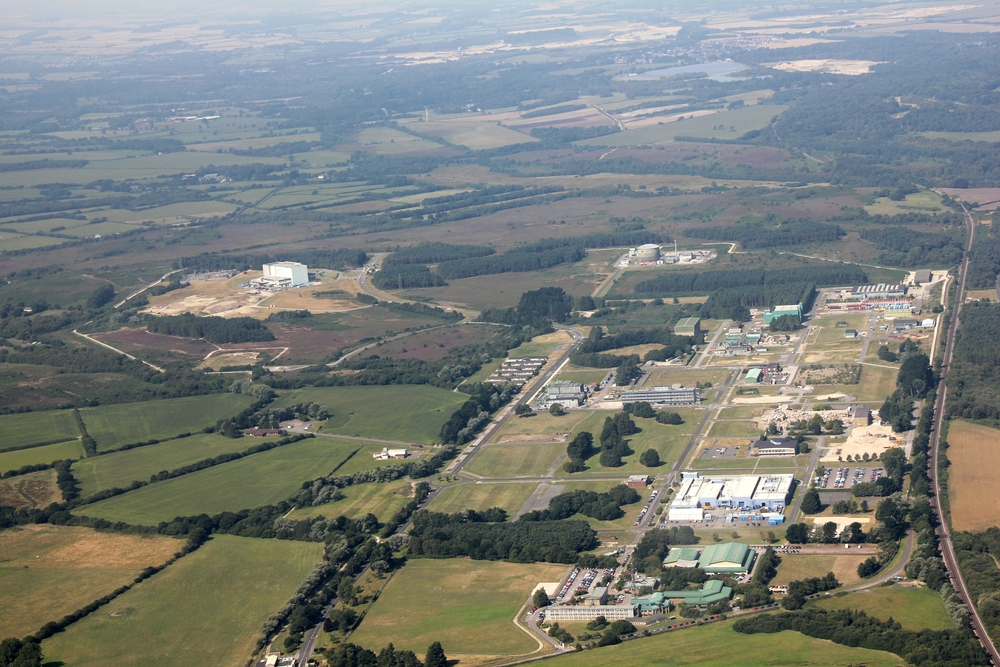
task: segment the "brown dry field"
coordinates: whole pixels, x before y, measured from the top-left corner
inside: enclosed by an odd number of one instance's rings
[[[21,636],[35,631],[48,621],[56,620],[123,585],[130,583],[143,568],[165,563],[184,544],[179,540],[168,537],[146,537],[97,532],[89,528],[45,525],[27,525],[0,532],[0,573],[5,584],[0,589],[0,636]]]
[[[778,572],[772,583],[777,585],[786,584],[794,580],[799,580],[809,577],[821,577],[832,571],[844,587],[861,581],[856,571],[858,566],[869,555],[808,555],[781,555],[782,561],[778,568]]]
[[[360,291],[357,281],[349,279],[342,279],[328,282],[324,281],[321,285],[302,288],[281,292],[261,302],[260,307],[295,310],[308,310],[315,313],[323,313],[342,312],[364,307],[350,298],[329,298],[313,296],[318,292],[324,292],[338,290],[354,295]]]
[[[63,499],[56,485],[56,472],[52,469],[15,477],[0,481],[0,505],[16,507],[28,506],[36,508],[44,507],[53,502],[59,502]]]
[[[205,341],[151,333],[144,328],[139,329],[123,329],[103,334],[98,334],[93,337],[129,352],[140,352],[144,350],[153,350],[177,353],[202,358],[217,347]]]
[[[995,481],[1000,473],[1000,430],[956,420],[951,422],[947,440],[949,444],[947,455],[950,461],[948,492],[953,530],[980,532],[992,526],[1000,526],[1000,490]]]
[[[457,325],[412,335],[378,347],[371,352],[382,357],[409,358],[427,361],[440,359],[447,355],[453,348],[485,342],[499,333],[500,327],[481,325]]]

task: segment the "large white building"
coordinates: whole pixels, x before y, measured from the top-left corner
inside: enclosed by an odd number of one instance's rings
[[[556,605],[545,608],[546,621],[575,621],[590,620],[602,616],[610,620],[635,618],[637,614],[634,606],[630,605]]]
[[[710,476],[701,476],[696,473],[685,473],[680,488],[670,505],[667,519],[674,521],[701,520],[704,509],[755,510],[765,508],[770,511],[782,512],[791,494],[794,478],[791,474]]]
[[[276,262],[263,265],[263,271],[262,282],[281,284],[286,284],[290,286],[299,286],[309,284],[308,270],[306,265],[296,262]]]

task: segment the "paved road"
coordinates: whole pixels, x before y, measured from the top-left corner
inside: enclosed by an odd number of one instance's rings
[[[958,565],[949,527],[944,519],[944,514],[941,507],[941,492],[938,472],[940,445],[940,431],[943,424],[947,389],[945,382],[952,361],[955,337],[959,323],[959,317],[964,298],[968,261],[974,235],[974,221],[963,205],[967,230],[963,258],[959,271],[955,301],[952,311],[941,368],[941,380],[935,406],[935,422],[930,437],[931,458],[930,473],[934,491],[932,502],[940,523],[936,530],[940,542],[942,555],[956,591],[962,599],[968,609],[970,621],[980,641],[991,656],[994,665],[1000,665],[1000,654],[986,630],[972,599]]]
[[[896,577],[901,575],[912,554],[915,538],[914,532],[911,529],[908,533],[903,544],[901,555],[896,565],[891,569],[874,578],[870,579],[851,587],[839,589],[846,592],[862,590],[878,586]]]

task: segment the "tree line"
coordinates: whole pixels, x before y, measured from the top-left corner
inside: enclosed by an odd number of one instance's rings
[[[227,343],[266,342],[275,340],[274,334],[260,321],[250,317],[223,318],[215,316],[199,317],[189,313],[171,316],[148,316],[146,323],[147,330],[152,333],[197,339],[202,338],[211,343]]]
[[[684,230],[684,236],[702,239],[737,242],[745,249],[758,249],[820,243],[836,242],[847,233],[840,226],[805,220],[760,220],[753,218],[739,221],[734,226],[720,227],[695,227]]]
[[[814,283],[819,286],[866,284],[869,278],[860,267],[845,265],[834,265],[773,269],[730,269],[696,272],[679,272],[661,275],[638,283],[633,291],[637,294],[666,296],[670,295],[703,294],[725,289],[774,287],[790,283]]]

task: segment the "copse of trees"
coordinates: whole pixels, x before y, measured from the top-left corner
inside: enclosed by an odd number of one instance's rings
[[[545,287],[523,293],[516,307],[505,309],[485,309],[476,321],[491,322],[519,327],[529,326],[543,333],[552,332],[551,323],[565,322],[573,308],[573,299],[562,288]]]
[[[603,353],[615,349],[653,343],[663,345],[663,349],[657,352],[666,358],[671,358],[690,353],[694,341],[691,337],[674,335],[668,327],[628,330],[612,335],[605,335],[600,325],[591,328],[588,338],[580,344],[572,356],[572,362],[577,365],[596,367],[605,367],[618,366],[629,360],[634,364],[638,362],[638,357],[634,355],[622,356],[608,355]]]
[[[457,409],[442,427],[439,436],[442,443],[460,445],[471,440],[478,431],[485,427],[489,421],[491,413],[508,403],[519,392],[520,386],[509,383],[499,385],[488,383],[482,383],[470,388],[470,398]]]
[[[948,374],[947,413],[948,418],[1000,419],[1000,393],[995,390],[1000,384],[1000,339],[997,335],[1000,325],[1000,303],[971,302],[963,306],[960,327],[957,333],[952,364]]]
[[[578,514],[605,521],[610,521],[620,518],[625,514],[620,505],[636,504],[641,498],[635,490],[623,485],[619,485],[606,492],[600,493],[592,491],[578,490],[562,493],[552,498],[546,510],[528,512],[520,517],[519,521],[550,521],[566,519]]]
[[[438,243],[427,243],[398,250],[385,259],[382,265],[432,264],[459,259],[483,257],[496,253],[495,249],[486,246],[466,245],[455,245],[437,242]]]
[[[667,295],[704,294],[726,289],[739,288],[757,289],[793,283],[813,283],[820,286],[868,283],[868,277],[861,268],[847,265],[834,265],[776,269],[741,269],[695,272],[671,272],[637,283],[635,290],[636,294],[663,296]],[[790,299],[780,303],[791,303]]]
[[[816,222],[809,220],[781,220],[773,213],[766,216],[749,218],[738,221],[735,225],[723,227],[694,227],[683,230],[684,236],[703,239],[737,242],[745,249],[758,249],[820,243],[836,242],[847,233],[840,226]]]
[[[918,232],[903,226],[890,226],[865,229],[860,232],[860,238],[871,242],[884,253],[877,259],[879,263],[910,268],[930,264],[941,266],[949,266],[959,263],[963,250],[961,238],[955,234]]]
[[[90,309],[98,309],[111,302],[115,296],[114,285],[107,283],[96,288],[88,297],[86,303],[86,307]]]
[[[225,318],[214,316],[200,317],[187,313],[182,315],[170,316],[149,316],[146,321],[147,330],[152,333],[191,338],[202,338],[209,342],[218,344],[223,343],[263,342],[276,340],[273,334],[261,321],[248,317]]]
[[[432,273],[427,266],[419,264],[385,264],[371,276],[372,283],[376,288],[385,290],[419,288],[443,286],[448,283],[437,274]]]

